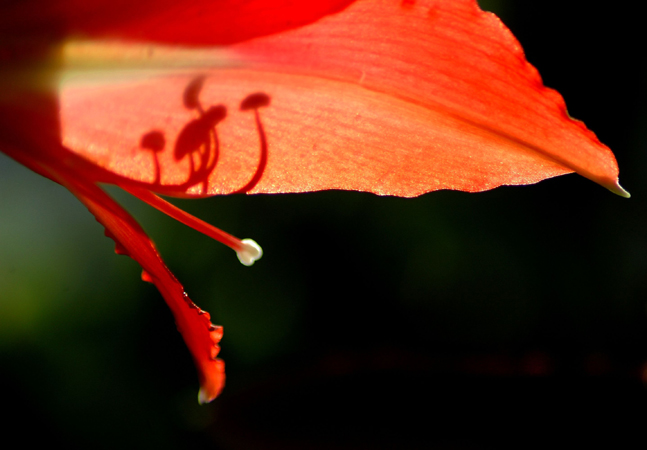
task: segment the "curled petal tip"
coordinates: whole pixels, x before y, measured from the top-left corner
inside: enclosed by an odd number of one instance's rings
[[[246,266],[250,266],[254,264],[254,262],[262,257],[263,253],[262,249],[256,242],[251,239],[245,239],[241,241],[243,245],[241,249],[237,250],[237,254],[238,258],[242,264]]]
[[[611,184],[604,186],[612,192],[620,196],[625,198],[629,198],[631,197],[630,193],[623,188],[622,188],[618,182],[619,181],[614,181],[616,182]]]
[[[198,401],[200,405],[206,404],[209,403],[215,399],[215,396],[211,395],[209,395],[206,389],[202,388],[199,390],[198,397]]]

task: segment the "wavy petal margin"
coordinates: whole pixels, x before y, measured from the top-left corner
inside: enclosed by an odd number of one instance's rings
[[[176,325],[190,351],[197,369],[200,385],[198,399],[200,403],[207,403],[216,398],[224,387],[225,377],[225,363],[217,358],[220,348],[218,344],[223,336],[222,327],[213,325],[210,320],[210,315],[192,302],[183,287],[163,262],[152,242],[135,220],[102,190],[93,184],[84,184],[72,179],[67,179],[62,182],[90,211],[106,229],[106,235],[116,241],[116,253],[128,255],[143,267],[142,280],[155,284],[173,313]]]
[[[174,316],[176,325],[190,351],[198,372],[200,387],[198,398],[200,403],[206,403],[215,399],[224,387],[225,377],[225,363],[217,358],[220,348],[218,344],[223,335],[222,327],[213,325],[210,320],[210,315],[195,305],[185,292],[183,287],[163,262],[153,243],[136,221],[102,189],[54,159],[36,159],[28,153],[5,145],[3,149],[9,156],[38,173],[64,186],[79,199],[105,228],[105,234],[115,241],[115,253],[129,256],[143,268],[142,279],[155,285],[162,295]]]
[[[481,11],[474,0],[400,2],[392,0],[359,0],[345,9],[306,26],[222,48],[194,50],[145,45],[124,47],[117,43],[69,45],[67,52],[70,71],[60,87],[63,142],[67,147],[116,175],[158,192],[183,196],[199,196],[239,192],[270,193],[344,189],[410,197],[441,188],[477,192],[500,186],[536,183],[543,179],[575,171],[618,194],[628,196],[618,183],[618,167],[612,152],[582,123],[569,117],[561,95],[543,86],[538,72],[526,61],[520,44],[494,15]],[[166,147],[154,151],[142,147],[142,137],[151,131],[163,136]],[[218,107],[224,114],[218,122],[197,131],[199,121],[205,122],[207,109]],[[123,62],[118,77],[102,78],[102,64],[119,59]],[[240,107],[249,95],[263,94],[268,102],[252,110]],[[95,55],[97,71],[73,70],[89,54]],[[194,88],[197,79],[199,108],[182,102],[186,91]],[[162,62],[174,60],[174,68]]]
[[[206,403],[217,396],[224,384],[224,363],[217,358],[222,329],[212,325],[208,314],[196,307],[164,263],[140,226],[95,183],[108,181],[136,193],[143,189],[178,196],[205,196],[214,194],[301,192],[329,189],[357,190],[408,197],[439,189],[480,191],[508,184],[527,184],[574,171],[625,197],[629,195],[618,185],[618,168],[613,154],[581,123],[569,117],[561,95],[544,87],[536,70],[526,61],[519,43],[494,15],[481,11],[474,0],[328,0],[309,7],[289,0],[193,0],[133,1],[29,0],[0,5],[0,63],[11,69],[0,76],[0,149],[33,170],[67,187],[87,206],[115,242],[118,253],[128,254],[143,267],[142,278],[156,285],[170,307],[197,366],[201,386],[199,400]],[[117,41],[68,41],[60,59],[52,51],[53,41],[71,36],[113,38]],[[49,89],[60,67],[57,99]]]

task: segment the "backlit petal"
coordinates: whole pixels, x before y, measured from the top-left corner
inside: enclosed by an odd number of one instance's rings
[[[71,178],[65,178],[60,181],[82,201],[106,229],[106,235],[115,241],[117,253],[129,256],[139,263],[144,269],[142,276],[144,280],[155,284],[173,313],[176,325],[191,353],[197,369],[200,383],[199,402],[204,403],[212,401],[220,392],[224,386],[225,377],[224,362],[217,357],[220,348],[218,344],[222,336],[222,328],[211,324],[209,314],[195,305],[185,292],[183,287],[162,261],[152,242],[138,224],[115,202],[103,191],[95,185],[88,185]]]
[[[218,49],[189,52],[165,47],[144,47],[147,58],[132,57],[117,82],[86,71],[65,79],[61,86],[61,114],[64,145],[112,173],[159,192],[176,195],[208,195],[238,192],[300,192],[327,189],[361,190],[386,195],[413,196],[439,189],[480,191],[506,184],[527,184],[574,171],[624,196],[617,182],[618,168],[613,154],[580,122],[569,117],[560,94],[543,86],[536,70],[526,61],[519,44],[494,15],[482,12],[473,0],[399,2],[391,0],[359,0],[341,11],[304,27]],[[267,104],[251,109],[240,109],[247,96],[261,93],[268,99]],[[156,151],[142,144],[148,132],[164,137],[165,147]],[[182,98],[200,79],[196,94],[201,107],[189,107]],[[208,124],[205,115],[211,107],[224,112],[218,120]],[[156,61],[167,60],[172,54],[177,66],[163,70]],[[112,47],[112,57],[120,52]]]

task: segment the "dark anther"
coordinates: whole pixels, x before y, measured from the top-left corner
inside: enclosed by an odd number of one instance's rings
[[[205,79],[204,75],[194,78],[184,90],[183,99],[184,106],[188,109],[196,109],[200,110],[201,106],[199,100],[199,96],[203,86]]]
[[[165,146],[165,138],[162,132],[154,130],[143,135],[140,143],[141,147],[147,149],[151,150],[155,152],[159,152],[163,150]]]
[[[241,103],[240,108],[241,111],[256,109],[263,107],[269,106],[270,102],[270,98],[266,93],[261,92],[251,94],[244,99]]]
[[[210,108],[198,118],[187,123],[178,136],[176,141],[174,155],[176,160],[181,160],[187,155],[201,152],[206,155],[210,154],[212,151],[210,139],[215,132],[214,127],[227,116],[226,106],[222,105],[217,105]]]
[[[225,119],[227,115],[227,111],[225,105],[216,105],[218,106],[213,106],[208,109],[201,118],[200,120],[204,121],[210,128],[214,127],[220,122]]]
[[[206,78],[205,76],[197,76],[192,79],[184,90],[182,100],[186,108],[197,112],[198,117],[186,123],[180,131],[174,143],[173,155],[175,160],[179,161],[187,157],[189,158],[189,179],[181,186],[193,186],[199,183],[203,183],[203,191],[206,192],[208,187],[208,178],[215,168],[218,161],[220,147],[216,127],[221,122],[227,117],[227,108],[223,105],[212,106],[205,110],[199,98]],[[166,146],[166,142],[163,132],[154,129],[141,137],[140,146],[153,152],[155,167],[155,177],[154,184],[161,184],[161,170],[159,156]]]

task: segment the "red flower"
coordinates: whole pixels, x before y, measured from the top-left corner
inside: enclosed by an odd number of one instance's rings
[[[574,171],[623,196],[629,196],[617,183],[618,168],[612,153],[583,124],[569,117],[560,94],[543,86],[536,70],[526,62],[520,45],[494,15],[480,11],[474,0],[414,1],[378,0],[333,0],[293,5],[287,0],[209,1],[125,1],[33,0],[28,5],[0,6],[0,60],[3,64],[0,88],[0,150],[37,172],[65,186],[86,205],[116,243],[117,252],[131,256],[144,268],[143,279],[155,283],[167,302],[199,370],[201,403],[213,400],[224,386],[224,363],[216,358],[222,332],[187,296],[139,225],[96,184],[113,183],[184,223],[232,247],[246,265],[262,255],[254,241],[238,240],[170,205],[153,193],[193,197],[232,193],[302,192],[326,189],[364,190],[382,195],[415,196],[438,189],[482,191],[506,184],[527,184]]]

